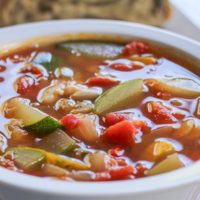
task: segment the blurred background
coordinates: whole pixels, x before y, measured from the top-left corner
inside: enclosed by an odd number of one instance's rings
[[[89,18],[108,19],[113,19],[129,21],[147,24],[162,27],[162,28],[174,31],[200,41],[200,0],[0,0],[0,27],[29,22],[37,21],[41,21],[53,19]]]

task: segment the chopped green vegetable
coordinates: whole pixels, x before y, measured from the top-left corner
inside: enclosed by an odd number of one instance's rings
[[[24,102],[17,98],[10,100],[9,102],[10,106],[8,107],[14,107],[13,118],[22,120],[24,127],[27,130],[37,134],[47,134],[61,127],[61,125],[57,120],[38,110],[28,105]]]
[[[46,52],[40,52],[40,54],[39,52],[35,58],[34,57],[33,63],[42,65],[44,67],[48,70],[46,71],[50,71],[54,72],[62,63],[62,59],[54,56],[50,53]]]
[[[86,170],[90,168],[90,166],[77,159],[71,158],[66,156],[62,156],[40,149],[36,148],[24,147],[14,147],[16,148],[11,148],[7,150],[6,154],[12,155],[15,163],[18,167],[24,170],[31,170],[41,166],[41,164],[45,162],[49,164],[55,165],[61,167],[69,169]]]
[[[39,145],[42,148],[48,151],[55,153],[62,154],[70,152],[70,151],[76,147],[76,143],[75,140],[74,140],[63,131],[59,129],[56,130],[42,139]]]
[[[133,80],[127,81],[121,84],[116,86],[105,92],[98,98],[96,99],[95,104],[95,112],[98,114],[105,114],[109,112],[116,111],[133,107],[139,102],[140,102],[143,96],[143,80],[141,79],[135,79]]]
[[[147,171],[146,175],[150,176],[153,175],[159,174],[167,172],[183,167],[184,165],[180,159],[179,158],[178,154],[176,153],[170,155],[169,156],[154,166],[154,167]]]
[[[13,157],[14,163],[15,161],[16,166],[23,170],[27,171],[36,169],[40,167],[43,162],[44,164],[45,158],[45,152],[39,149],[37,149],[26,147],[20,147],[16,148],[11,148],[7,150],[6,154],[11,154]]]
[[[152,79],[146,80],[147,85],[149,85],[149,87],[156,91],[163,91],[163,92],[171,94],[173,96],[185,98],[194,98],[199,96],[200,94],[200,84],[197,82],[191,79],[187,78],[173,78],[171,79]]]
[[[83,54],[89,56],[93,57],[97,57],[112,58],[117,56],[122,52],[123,46],[122,44],[118,43],[111,42],[95,41],[82,40],[79,40],[75,41],[69,41],[62,43],[58,44],[57,47],[60,48],[65,49],[70,52],[73,53]]]
[[[87,164],[84,163],[77,159],[70,158],[66,156],[62,156],[62,157],[58,155],[48,152],[46,152],[46,157],[47,163],[54,164],[52,165],[57,165],[57,166],[69,169],[86,170],[90,168]]]

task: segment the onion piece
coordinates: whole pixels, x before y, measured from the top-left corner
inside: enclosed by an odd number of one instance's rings
[[[86,156],[84,160],[90,164],[92,170],[96,172],[101,172],[105,171],[108,167],[109,156],[105,153],[101,152],[95,152],[97,153],[93,153],[86,155]]]
[[[99,131],[97,126],[98,120],[97,116],[95,115],[80,114],[75,116],[80,120],[77,126],[73,129],[69,131],[71,135],[72,135],[81,140],[89,144],[92,144],[96,142],[99,138]]]

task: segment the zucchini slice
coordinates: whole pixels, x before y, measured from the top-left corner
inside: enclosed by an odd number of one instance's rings
[[[31,170],[35,169],[39,167],[44,163],[46,163],[58,166],[63,168],[81,170],[86,170],[90,168],[90,166],[83,162],[77,159],[71,158],[66,156],[62,156],[40,149],[36,148],[24,147],[17,147],[13,148],[9,148],[6,153],[5,155],[9,155],[13,156],[13,159],[17,167],[24,170]]]
[[[61,124],[55,119],[51,117],[45,113],[40,111],[39,110],[28,105],[24,102],[17,98],[10,100],[9,102],[11,108],[11,106],[14,108],[12,117],[16,119],[22,120],[24,126],[24,130],[25,129],[32,132],[36,134],[47,134],[61,127]]]
[[[175,154],[172,154],[168,156],[163,160],[157,164],[151,169],[147,171],[146,175],[148,176],[155,175],[171,171],[177,169],[178,169],[184,166],[183,162],[180,159],[177,153],[173,153]]]
[[[113,58],[117,56],[122,52],[123,46],[123,45],[119,43],[98,41],[80,40],[68,41],[63,43],[57,44],[57,47],[62,49],[66,49],[68,51],[72,53],[76,53],[81,54],[92,57]]]
[[[55,165],[63,168],[80,170],[87,170],[91,167],[90,166],[77,159],[72,158],[65,156],[59,156],[59,155],[48,152],[46,152],[46,159],[47,163]]]
[[[74,140],[63,131],[59,129],[56,130],[43,138],[42,139],[39,145],[39,147],[48,151],[55,153],[61,154],[68,153],[76,147],[76,143],[75,140]]]
[[[39,149],[37,149],[26,147],[18,147],[14,148],[9,148],[6,153],[7,154],[12,155],[13,157],[14,162],[16,166],[25,171],[28,171],[33,170],[38,168],[44,163],[45,159],[45,152]]]
[[[200,83],[188,78],[173,78],[169,79],[149,79],[144,82],[152,89],[156,91],[161,91],[166,92],[172,95],[173,96],[185,98],[195,98],[199,96],[200,94]]]
[[[106,113],[130,108],[135,106],[139,102],[140,102],[143,96],[143,80],[141,79],[136,79],[128,81],[127,81],[110,89],[103,93],[100,97],[96,99],[95,104],[95,112],[98,114],[106,114]]]

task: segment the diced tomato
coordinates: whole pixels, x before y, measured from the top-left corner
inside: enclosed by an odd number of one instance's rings
[[[138,41],[134,41],[128,44],[124,47],[123,52],[125,54],[140,53],[140,54],[143,53],[147,52],[149,50],[149,46],[146,44],[142,42]]]
[[[148,126],[146,122],[141,120],[134,120],[133,123],[136,128],[142,130],[140,131],[145,131],[147,127]]]
[[[107,172],[103,172],[99,173],[96,173],[96,176],[95,181],[107,181],[111,180],[111,175]]]
[[[200,159],[200,152],[193,152],[188,156],[194,161],[196,161]]]
[[[21,73],[31,73],[38,76],[42,76],[42,71],[36,67],[35,66],[31,66],[29,67],[25,67],[20,70]]]
[[[96,86],[105,87],[109,87],[117,85],[119,82],[120,81],[116,80],[110,78],[98,76],[96,77],[92,77],[87,80],[86,84],[89,86]]]
[[[133,167],[131,166],[122,166],[124,167],[120,167],[114,168],[109,170],[109,174],[110,174],[112,180],[119,180],[128,178],[129,176],[133,174]]]
[[[69,129],[67,130],[73,129],[78,125],[80,120],[75,116],[71,114],[67,114],[69,115],[64,116],[60,121],[63,126],[67,129]]]
[[[136,69],[141,69],[144,67],[138,64],[127,65],[120,63],[114,63],[109,66],[110,67],[113,69],[126,72],[131,71],[138,70]]]
[[[0,65],[0,72],[2,72],[6,70],[6,67],[4,65]]]
[[[110,113],[105,116],[105,121],[106,125],[110,126],[115,124],[126,119],[124,114],[116,113]]]
[[[118,166],[127,166],[127,163],[125,159],[117,159]]]
[[[6,155],[6,156],[1,158],[0,166],[1,166],[7,169],[12,170],[16,170],[16,168],[14,162],[10,156]]]
[[[111,149],[108,151],[109,154],[115,157],[119,157],[123,155],[124,155],[125,151],[124,148],[120,147],[116,147]]]
[[[180,120],[184,119],[185,116],[186,115],[180,112],[175,112],[177,113],[172,113],[172,114],[176,119]]]
[[[138,179],[140,177],[144,177],[145,176],[145,172],[147,169],[144,165],[140,164],[139,163],[136,167],[136,174],[135,175]]]
[[[32,77],[28,76],[22,76],[24,77],[20,77],[17,81],[17,93],[24,95],[25,94],[28,92],[32,89],[33,89],[35,85],[35,81]]]
[[[119,122],[111,126],[105,131],[103,136],[105,140],[106,140],[110,143],[123,145],[127,145],[132,146],[134,143],[135,142],[134,137],[136,133],[136,129],[132,122],[128,121],[129,120],[125,120],[120,122]]]
[[[175,117],[172,114],[172,109],[168,107],[167,107],[160,102],[148,102],[146,106],[147,108],[147,114],[151,120],[158,124],[167,123],[175,123],[177,121]]]

